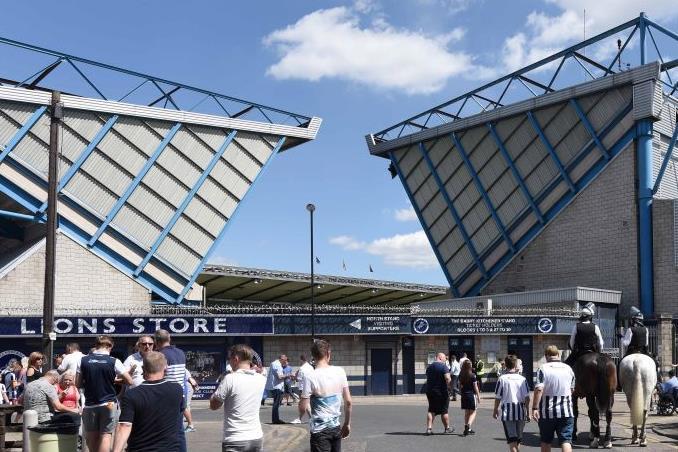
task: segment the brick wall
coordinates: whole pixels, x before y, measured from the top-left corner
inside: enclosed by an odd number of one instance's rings
[[[585,286],[622,291],[622,313],[631,305],[637,304],[638,285],[637,262],[637,221],[634,182],[635,153],[633,142],[568,206],[517,256],[496,276],[484,290],[483,294],[503,293],[517,287],[523,290],[532,290],[580,286]]]
[[[653,230],[654,274],[654,292],[655,314],[673,314],[678,312],[678,269],[675,265],[674,258],[674,201],[654,199],[652,216]]]
[[[55,311],[57,315],[67,309],[103,310],[110,312],[118,311],[127,313],[131,311],[138,313],[150,312],[150,296],[147,289],[86,249],[62,234],[58,234],[57,242]],[[44,245],[0,280],[0,305],[4,311],[25,313],[27,308],[35,312],[41,312],[43,305],[45,249]]]

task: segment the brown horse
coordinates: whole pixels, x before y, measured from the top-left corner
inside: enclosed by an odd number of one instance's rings
[[[587,403],[590,421],[589,448],[597,448],[600,442],[600,414],[604,411],[606,420],[606,430],[603,442],[603,447],[612,448],[611,433],[612,409],[617,383],[616,365],[608,355],[592,352],[579,357],[575,363],[574,370],[576,379],[574,397],[574,421],[573,442],[577,439],[578,398],[585,398]]]

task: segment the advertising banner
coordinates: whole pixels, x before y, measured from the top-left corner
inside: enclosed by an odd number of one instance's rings
[[[316,334],[333,335],[388,335],[411,334],[410,316],[390,315],[323,315],[315,315],[314,323]],[[312,317],[308,315],[302,315],[290,316],[283,315],[275,317],[275,334],[294,334],[306,335],[311,334]]]
[[[522,335],[547,334],[569,334],[570,330],[564,331],[555,317],[493,317],[417,317],[412,319],[412,332],[416,335]]]

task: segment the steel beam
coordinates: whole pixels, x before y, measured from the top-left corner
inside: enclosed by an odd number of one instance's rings
[[[500,219],[496,210],[487,192],[483,186],[478,174],[474,168],[470,159],[457,135],[453,132],[451,135],[453,142],[471,175],[476,187],[493,219],[499,231],[504,238],[509,248],[513,252],[515,252],[515,247],[513,242],[508,234],[505,226]]]
[[[265,164],[260,170],[246,193],[240,201],[222,229],[194,270],[187,283],[174,301],[174,303],[181,303],[202,270],[204,265],[216,248],[223,239],[225,234],[237,213],[242,207],[243,203],[252,191],[254,188],[256,183],[265,171],[269,168],[271,163],[274,159],[285,142],[286,137],[281,137],[276,145],[272,150],[271,154]]]
[[[37,122],[40,119],[47,109],[47,106],[41,106],[36,110],[26,122],[14,135],[6,145],[0,154],[0,163],[5,159],[7,155],[11,152],[28,133],[30,130]]]
[[[129,185],[125,191],[120,197],[97,230],[92,236],[88,242],[88,246],[93,246],[97,241],[101,235],[123,206],[148,172],[181,127],[181,123],[176,123],[170,130],[158,146],[152,155],[148,159],[140,171]]]
[[[673,151],[675,147],[678,136],[678,125],[676,125],[670,142],[665,156],[663,160],[655,182],[652,191],[655,195],[659,189],[662,179],[672,155]]]
[[[403,187],[423,229],[427,237],[431,247],[442,268],[443,272],[449,283],[452,291],[455,297],[459,297],[460,295],[455,285],[454,280],[448,270],[444,260],[441,255],[437,245],[430,232],[416,203],[413,195],[409,188],[405,177],[397,161],[393,152],[389,152],[389,156],[392,163],[395,168]]]
[[[647,316],[654,314],[653,289],[653,255],[652,204],[653,199],[652,170],[652,159],[653,151],[652,146],[653,132],[653,125],[651,119],[643,119],[636,122],[636,132],[638,188],[637,200],[638,206],[639,225],[640,287],[640,307],[642,312]]]
[[[604,158],[609,161],[610,155],[608,151],[605,147],[591,124],[585,114],[578,102],[573,97],[569,102],[574,109],[577,115],[587,131],[595,143],[602,153]]]
[[[13,219],[31,222],[37,222],[45,223],[33,215],[23,214],[15,212],[4,210],[0,210],[0,217],[8,218]]]
[[[134,271],[134,275],[138,276],[139,274],[157,251],[167,236],[175,225],[207,178],[223,155],[226,150],[232,142],[237,132],[233,130],[226,138],[198,179],[190,191],[186,195],[181,203],[177,208],[171,218],[156,239],[149,251],[141,262]]]
[[[538,135],[540,139],[559,171],[563,180],[566,182],[572,193],[576,192],[576,187],[563,165],[555,150],[549,141],[538,122],[536,118],[531,111],[527,111],[527,116],[533,128]]]

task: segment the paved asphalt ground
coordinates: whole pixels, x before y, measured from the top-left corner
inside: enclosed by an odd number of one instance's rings
[[[469,451],[502,451],[507,450],[500,423],[491,417],[492,400],[488,398],[482,400],[475,425],[476,435],[467,437],[459,435],[463,429],[463,417],[458,402],[451,402],[452,425],[457,429],[454,435],[442,435],[442,426],[438,418],[434,422],[434,436],[424,436],[426,403],[422,396],[397,396],[393,397],[355,397],[351,435],[343,444],[342,451],[350,452],[456,450]],[[213,412],[208,409],[207,402],[193,402],[193,413],[198,431],[187,434],[190,452],[211,452],[220,450],[219,445],[223,415],[221,411]],[[308,451],[308,435],[306,425],[270,425],[271,410],[270,401],[261,410],[261,418],[264,425],[266,452],[289,451]],[[619,397],[615,403],[613,427],[613,450],[634,450],[637,446],[629,446],[631,433],[628,423],[628,409],[624,400]],[[643,450],[654,451],[678,451],[678,440],[648,432],[649,446]],[[539,439],[537,425],[532,422],[527,425],[522,450],[539,450]],[[282,406],[281,415],[283,420],[290,421],[296,417],[296,406]],[[651,415],[649,424],[661,422],[676,422],[678,415],[668,419]],[[581,432],[588,432],[588,417],[581,415],[579,425]],[[575,449],[588,449],[588,441],[575,445]],[[580,409],[586,411],[583,399],[580,403]]]

